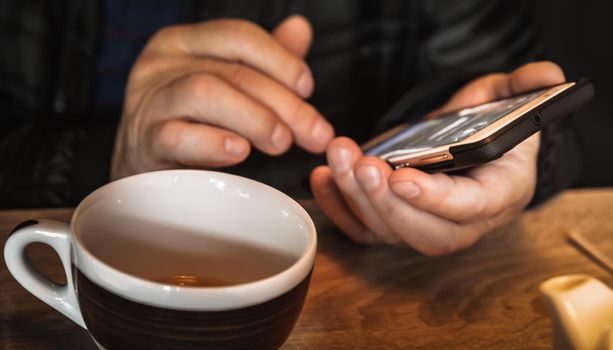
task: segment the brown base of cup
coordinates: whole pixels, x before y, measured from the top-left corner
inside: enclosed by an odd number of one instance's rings
[[[99,286],[90,280],[73,265],[73,274],[82,315],[90,333],[99,347],[106,350],[121,349],[278,349],[287,339],[297,320],[305,300],[311,276],[311,272],[293,289],[269,301],[256,305],[233,310],[221,311],[186,311],[169,309],[146,305],[131,301],[116,295]]]

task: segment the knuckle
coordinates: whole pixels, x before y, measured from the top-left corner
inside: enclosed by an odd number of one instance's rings
[[[491,216],[489,209],[484,200],[479,198],[475,198],[471,205],[464,206],[460,214],[460,222],[473,222],[478,221]]]
[[[496,98],[502,97],[500,93],[499,93],[501,89],[504,90],[502,95],[510,95],[510,91],[505,91],[508,90],[509,74],[507,73],[495,72],[497,73],[491,73],[484,76],[482,81],[483,85],[483,88],[477,90],[480,100],[486,102]]]
[[[404,215],[403,208],[395,202],[387,200],[382,201],[378,204],[381,206],[381,212],[387,213],[385,215],[391,218],[398,218],[403,216]],[[353,166],[355,170],[356,168],[357,164]]]
[[[293,105],[289,110],[293,111],[288,115],[288,117],[287,121],[290,123],[295,124],[299,124],[302,122],[302,118],[300,117],[304,108],[305,103],[298,99],[293,103]]]
[[[245,39],[248,34],[255,31],[263,31],[263,29],[258,25],[250,21],[242,19],[228,19],[226,20],[219,20],[222,21],[221,25],[228,28],[229,32],[233,39],[237,40],[241,40]]]
[[[456,243],[455,244],[454,251],[465,249],[475,244],[481,236],[490,231],[491,230],[486,230],[477,226],[473,225],[472,227],[463,227],[457,230],[455,239]]]
[[[449,254],[465,247],[461,243],[459,239],[461,236],[461,230],[456,226],[450,228],[448,227],[436,229],[436,233],[432,232],[429,236],[430,239],[425,240],[421,245],[414,247],[417,250],[424,255],[433,257],[434,256],[439,256]]]
[[[311,105],[305,102],[300,101],[302,102],[301,111],[302,111],[300,117],[303,123],[307,125],[309,125],[309,129],[312,129],[314,127],[318,120],[322,118],[318,111]]]
[[[318,112],[309,104],[297,98],[290,110],[292,111],[288,117],[287,121],[293,125],[299,128],[306,128],[304,127],[312,128],[317,119]]]
[[[144,70],[146,71],[150,69],[151,67],[155,66],[159,59],[158,55],[149,53],[146,53],[141,55],[135,63],[133,68],[132,68],[131,72],[139,72]]]
[[[183,79],[182,85],[179,90],[182,95],[190,97],[194,99],[206,99],[210,97],[215,94],[216,90],[216,86],[218,86],[221,80],[212,74],[201,73],[191,75]]]
[[[276,131],[280,133],[283,132],[290,132],[287,128],[279,119],[274,112],[265,106],[260,106],[257,120],[253,124],[253,128],[263,135],[267,135],[267,137],[272,137],[272,134]],[[277,128],[281,129],[283,131],[277,131]]]
[[[181,140],[182,140],[181,133],[181,128],[178,127],[176,123],[172,122],[168,122],[163,124],[159,130],[156,141],[162,149],[172,153],[180,148]]]
[[[261,107],[254,110],[249,122],[243,128],[244,133],[248,139],[252,141],[256,145],[267,154],[278,155],[287,151],[291,145],[291,133],[286,126],[279,122],[272,112],[265,107]],[[281,146],[282,141],[275,142],[278,140],[285,140],[286,142]]]
[[[152,36],[147,45],[147,48],[154,48],[169,42],[175,41],[178,36],[182,26],[180,25],[170,25],[172,26],[167,26],[160,29],[155,32]]]
[[[279,155],[284,153],[288,151],[292,145],[293,139],[291,132],[287,127],[282,124],[277,124],[281,126],[277,126],[276,122],[271,132],[269,131],[266,138],[266,143],[273,143],[274,147],[269,153],[273,155]],[[280,137],[275,133],[281,133],[285,136]],[[284,131],[280,132],[276,129],[279,128]]]
[[[453,204],[455,194],[453,190],[456,185],[446,177],[448,176],[440,173],[431,175],[433,181],[427,181],[423,183],[424,189],[425,189],[420,196],[422,201],[429,207],[434,208],[442,208],[440,209],[449,208]]]
[[[297,86],[300,84],[300,80],[303,76],[303,74],[308,74],[310,70],[306,63],[302,60],[293,55],[287,55],[288,59],[286,60],[286,64],[288,75],[291,79],[292,86]]]
[[[556,63],[554,61],[548,60],[541,60],[543,61],[532,62],[525,64],[524,67],[545,67],[549,69],[553,69],[557,71],[562,72],[563,71],[561,67]]]
[[[453,251],[448,245],[437,244],[433,244],[431,245],[423,246],[419,247],[415,247],[415,249],[419,251],[423,255],[431,257],[440,256],[447,254]]]
[[[492,86],[496,84],[497,81],[507,79],[509,75],[510,74],[499,72],[493,72],[495,73],[490,73],[486,75],[483,77],[483,81],[487,83],[488,86]]]
[[[156,55],[150,54],[142,54],[135,63],[129,73],[128,81],[132,83],[141,81],[156,71]]]
[[[264,107],[265,108],[260,108],[258,113],[252,117],[252,122],[249,127],[257,137],[263,140],[270,140],[275,132],[278,125],[277,119],[270,110]],[[280,131],[276,131],[280,133],[286,131],[284,130]],[[283,128],[280,125],[279,128]]]
[[[252,73],[250,69],[241,64],[232,64],[230,76],[230,81],[236,86],[240,87],[249,83]]]
[[[487,205],[483,210],[483,214],[479,217],[483,219],[496,216],[505,211],[509,209],[516,200],[512,199],[515,195],[511,188],[507,191],[499,190],[495,192],[490,201],[484,201],[483,205]]]

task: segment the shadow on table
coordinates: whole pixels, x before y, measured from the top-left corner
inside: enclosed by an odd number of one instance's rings
[[[317,210],[311,211],[318,227],[319,247],[318,259],[325,259],[338,266],[338,270],[330,269],[319,271],[316,263],[314,280],[343,280],[344,285],[332,287],[341,299],[345,297],[342,290],[346,288],[347,298],[364,301],[364,306],[359,312],[374,314],[387,306],[397,309],[384,312],[389,320],[410,313],[399,309],[400,305],[409,310],[423,322],[431,326],[485,321],[512,315],[516,309],[541,319],[548,314],[538,292],[538,283],[552,276],[552,270],[574,268],[555,258],[560,250],[546,248],[561,244],[558,240],[549,239],[535,243],[521,221],[517,221],[484,237],[472,247],[446,256],[426,257],[408,247],[376,246],[360,246],[351,242],[341,233]],[[382,321],[380,314],[373,322]],[[559,232],[551,237],[560,237]],[[562,249],[571,249],[563,245]]]

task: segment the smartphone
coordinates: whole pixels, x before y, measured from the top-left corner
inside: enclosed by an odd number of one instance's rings
[[[570,82],[492,102],[455,111],[436,118],[410,124],[402,124],[376,137],[361,147],[365,155],[377,156],[388,162],[393,168],[412,167],[431,172],[448,172],[475,166],[497,159],[528,137],[541,130],[548,124],[575,111],[590,100],[595,92],[589,80],[582,79],[574,82]]]

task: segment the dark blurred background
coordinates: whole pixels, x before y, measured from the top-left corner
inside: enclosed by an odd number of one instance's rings
[[[597,92],[592,102],[573,115],[570,121],[577,131],[584,155],[583,174],[577,186],[581,187],[592,186],[613,186],[613,1],[607,0],[556,1],[551,0],[541,0],[530,2],[540,34],[544,52],[547,57],[562,66],[566,73],[568,79],[587,78],[591,80]]]
[[[312,101],[327,116],[334,116],[337,132],[363,141],[375,132],[371,126],[401,95],[415,87],[410,84],[430,79],[442,81],[444,85],[423,89],[423,84],[416,88],[425,103],[410,112],[417,117],[437,106],[457,87],[448,81],[464,82],[437,72],[469,65],[468,73],[511,69],[524,60],[545,57],[561,65],[570,80],[586,77],[593,82],[596,92],[595,100],[566,120],[576,132],[583,157],[582,174],[575,187],[613,186],[613,40],[613,0],[556,1],[552,0],[421,0],[413,2],[373,0],[286,0],[206,0],[106,0],[90,1],[68,0],[0,0],[0,109],[3,121],[0,125],[0,208],[73,206],[87,194],[107,181],[116,123],[121,110],[124,85],[132,64],[148,38],[157,28],[179,21],[189,22],[217,17],[240,17],[258,21],[270,30],[289,12],[318,13],[320,34],[311,51],[310,60],[320,80]],[[308,195],[308,186],[297,186],[311,168],[323,161],[323,157],[307,157],[306,153],[290,152],[272,162],[251,156],[238,172],[300,197]],[[556,186],[539,186],[554,192],[575,178],[577,166],[567,133],[550,138],[556,150],[546,153],[555,166],[547,166],[555,176]],[[540,38],[540,51],[533,50],[532,24],[524,16],[526,8],[531,12]],[[413,31],[436,37],[427,43],[414,40]],[[398,25],[413,9],[418,17],[408,17],[410,24]],[[371,90],[372,81],[384,88]],[[409,117],[402,110],[393,117]],[[365,20],[363,30],[354,23]],[[495,51],[499,41],[506,47]],[[489,29],[493,30],[491,38],[484,33]]]

